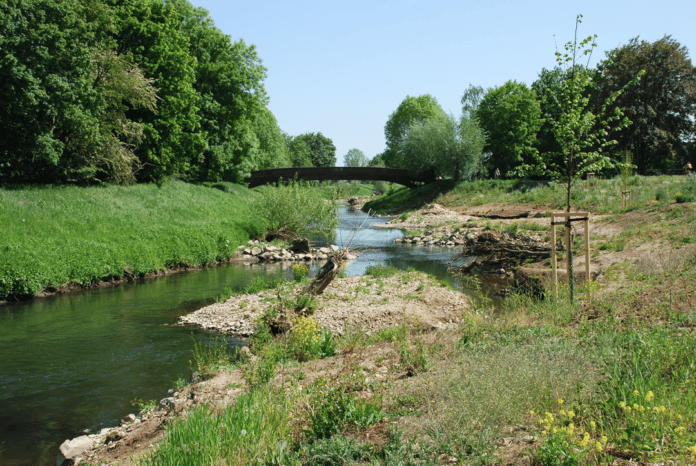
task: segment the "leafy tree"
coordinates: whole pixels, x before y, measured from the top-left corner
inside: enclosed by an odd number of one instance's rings
[[[491,153],[488,163],[490,169],[498,169],[504,174],[515,169],[520,165],[533,162],[536,151],[535,147],[536,135],[542,123],[540,106],[534,91],[529,89],[525,84],[514,81],[507,81],[504,85],[489,89],[481,100],[474,113],[480,125],[489,137],[484,150]]]
[[[10,135],[0,150],[0,181],[11,182],[54,183],[58,182],[129,181],[137,160],[132,152],[143,135],[143,126],[126,118],[126,110],[138,107],[143,114],[151,114],[155,106],[155,88],[139,67],[125,57],[110,50],[109,34],[113,26],[113,11],[101,3],[84,0],[9,0],[0,4],[0,96],[4,104],[0,108],[0,133]]]
[[[254,169],[287,166],[287,151],[280,137],[280,132],[275,119],[266,106],[268,100],[263,83],[266,73],[253,45],[248,46],[241,40],[234,42],[217,28],[205,8],[194,8],[187,0],[173,0],[168,2],[179,16],[182,33],[189,41],[189,52],[195,59],[195,80],[193,85],[197,98],[198,113],[202,131],[206,136],[206,147],[198,158],[192,160],[189,176],[195,179],[214,180],[225,179],[239,182]]]
[[[292,167],[311,167],[313,166],[310,149],[304,139],[294,138],[286,134],[286,142],[288,149],[288,154],[290,161]]]
[[[136,152],[144,168],[136,176],[145,181],[160,181],[168,176],[186,171],[192,161],[200,158],[206,146],[205,135],[201,130],[197,95],[194,89],[196,58],[189,54],[189,41],[182,31],[180,3],[157,0],[110,0],[117,19],[117,39],[120,54],[125,54],[147,71],[149,77],[155,79],[158,87],[158,109],[156,114],[135,110],[130,111],[128,116],[144,126],[144,140]]]
[[[385,167],[385,164],[383,158],[384,153],[379,153],[371,159],[369,161],[367,166],[370,167]]]
[[[600,95],[603,99],[624,88],[642,70],[646,71],[638,84],[630,87],[613,103],[611,108],[622,108],[633,124],[618,135],[617,156],[624,150],[632,151],[633,162],[641,173],[645,173],[651,169],[681,167],[687,160],[687,142],[693,139],[696,129],[694,118],[696,114],[696,68],[692,64],[687,49],[667,35],[661,39],[651,43],[634,38],[626,45],[608,52],[607,57],[598,67],[601,72]]]
[[[462,109],[462,114],[470,117],[474,114],[478,107],[485,94],[484,88],[480,86],[475,86],[470,84],[469,87],[464,93],[461,99]]]
[[[401,158],[400,168],[404,168],[415,174],[427,174],[436,176],[451,177],[455,179],[470,178],[478,169],[482,150],[485,143],[485,135],[475,120],[464,115],[458,121],[451,115],[444,118],[433,118],[423,121],[413,121],[403,139],[400,150]]]
[[[550,113],[546,115],[550,123],[563,156],[558,164],[552,159],[543,159],[537,155],[536,164],[520,166],[520,173],[535,173],[561,180],[566,183],[566,210],[571,213],[571,194],[573,182],[589,172],[597,172],[612,165],[610,158],[603,153],[604,149],[616,144],[616,140],[608,140],[610,125],[615,124],[620,128],[628,126],[631,122],[624,116],[620,107],[612,106],[626,87],[634,83],[637,77],[623,88],[609,96],[595,114],[588,91],[593,85],[593,73],[585,67],[577,66],[578,54],[590,56],[596,46],[595,35],[578,42],[577,37],[577,28],[581,21],[582,15],[577,16],[574,40],[565,44],[565,53],[556,52],[558,67],[566,71],[567,78],[561,80],[557,91],[547,88],[544,98],[549,104],[547,108],[555,108],[559,111],[556,116]],[[568,245],[570,276],[570,301],[574,302],[574,281],[572,248]],[[566,230],[570,229],[571,224],[569,217],[566,223]]]
[[[331,139],[327,138],[319,132],[317,133],[308,133],[297,136],[295,140],[303,141],[307,146],[309,148],[312,165],[316,167],[334,167],[336,163],[336,149]]]
[[[344,167],[367,167],[369,162],[369,161],[363,152],[358,149],[354,148],[348,151],[344,156]]]
[[[400,149],[403,137],[413,122],[421,122],[433,118],[446,118],[447,116],[440,106],[436,99],[430,95],[426,94],[418,97],[412,97],[408,96],[402,101],[397,109],[390,115],[385,127],[385,135],[387,148],[383,154],[382,159],[387,167],[399,168]]]

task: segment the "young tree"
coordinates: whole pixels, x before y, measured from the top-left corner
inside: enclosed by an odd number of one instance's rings
[[[369,161],[363,152],[358,149],[354,148],[348,151],[344,156],[344,167],[367,167],[369,162]]]
[[[477,118],[480,125],[489,137],[484,151],[492,153],[489,160],[489,168],[493,170],[498,169],[504,174],[515,169],[520,165],[532,162],[536,153],[536,135],[542,123],[540,106],[534,91],[529,89],[525,84],[514,81],[507,81],[504,85],[489,89],[481,100],[473,114]]]
[[[571,194],[573,182],[589,172],[598,172],[613,165],[610,158],[603,153],[604,149],[616,144],[616,140],[608,140],[610,124],[615,124],[617,129],[627,127],[631,122],[624,116],[620,107],[614,107],[612,112],[608,114],[608,109],[625,89],[636,81],[637,77],[623,88],[607,97],[597,113],[593,113],[588,90],[593,84],[593,74],[585,67],[578,66],[579,55],[588,56],[588,63],[596,44],[596,34],[578,42],[577,29],[583,15],[577,15],[574,40],[565,44],[565,53],[555,52],[558,66],[567,71],[567,78],[562,80],[556,92],[548,88],[545,98],[559,112],[555,115],[550,113],[546,114],[563,156],[557,162],[550,159],[545,160],[537,155],[535,164],[520,166],[519,173],[536,173],[566,182],[566,212],[571,213]],[[572,248],[568,243],[570,278],[570,300],[574,303],[574,278]],[[570,216],[566,223],[566,230],[570,229]]]

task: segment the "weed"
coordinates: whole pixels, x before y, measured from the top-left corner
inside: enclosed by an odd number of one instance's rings
[[[402,343],[399,347],[399,353],[401,366],[407,373],[410,376],[416,375],[417,373],[426,371],[428,367],[428,356],[427,351],[423,342],[419,340],[413,349],[408,342]]]
[[[233,352],[228,349],[227,342],[224,337],[216,337],[210,345],[203,342],[194,340],[193,354],[195,366],[192,370],[196,370],[202,374],[208,374],[213,372],[220,367],[232,364],[236,356],[236,351]]]
[[[140,414],[146,414],[154,410],[157,406],[157,400],[149,400],[145,401],[141,399],[135,399],[131,401],[131,405],[138,410]]]
[[[292,267],[293,273],[293,277],[296,282],[300,282],[304,281],[309,274],[309,267],[305,265],[299,264],[294,264]]]

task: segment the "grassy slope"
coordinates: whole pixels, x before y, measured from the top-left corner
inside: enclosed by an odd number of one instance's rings
[[[71,283],[87,285],[104,278],[121,277],[127,274],[138,275],[173,267],[202,265],[231,257],[236,247],[261,231],[258,220],[248,212],[247,200],[251,194],[246,188],[221,183],[217,189],[171,181],[160,187],[152,185],[88,187],[29,187],[0,190],[0,223],[3,229],[0,245],[0,297],[32,295],[48,287],[58,287]]]

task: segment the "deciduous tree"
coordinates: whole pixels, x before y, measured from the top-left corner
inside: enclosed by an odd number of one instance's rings
[[[334,167],[336,163],[336,149],[331,139],[319,133],[306,133],[295,137],[295,140],[303,141],[307,146],[309,148],[312,165],[316,167]]]
[[[633,162],[641,173],[645,173],[652,169],[680,168],[686,161],[686,143],[694,137],[696,130],[694,119],[696,112],[696,67],[693,66],[687,49],[668,35],[652,43],[634,38],[626,45],[608,52],[607,57],[598,67],[601,72],[599,91],[603,99],[624,88],[642,70],[646,71],[638,84],[629,88],[612,104],[612,108],[622,108],[633,124],[618,135],[617,155],[627,149],[633,153]]]
[[[514,169],[523,164],[532,162],[536,153],[536,135],[542,123],[540,106],[534,91],[529,89],[525,84],[514,81],[508,81],[501,86],[489,89],[481,100],[474,114],[481,126],[488,136],[485,151],[491,153],[488,163],[491,170],[499,169],[503,174]]]
[[[436,99],[428,94],[417,97],[413,97],[407,96],[390,116],[385,126],[386,149],[382,158],[387,167],[399,168],[402,163],[399,159],[401,155],[399,151],[402,143],[402,139],[412,123],[417,122],[424,122],[429,119],[434,118],[446,118],[447,116],[440,106]]]
[[[369,161],[363,152],[358,149],[354,148],[348,151],[344,156],[344,167],[367,167],[369,162]]]

